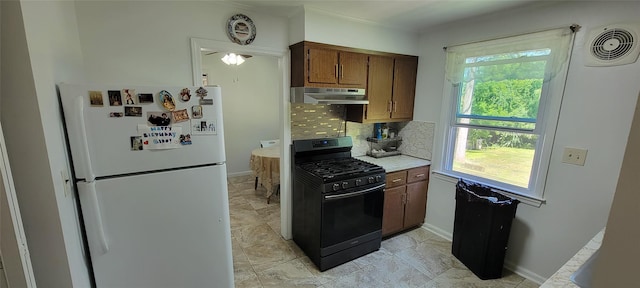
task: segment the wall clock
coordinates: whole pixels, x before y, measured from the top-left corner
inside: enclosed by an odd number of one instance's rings
[[[234,42],[240,45],[247,45],[253,42],[255,38],[256,34],[256,28],[252,20],[247,16],[243,14],[236,14],[229,19],[227,23],[227,33],[230,39]]]

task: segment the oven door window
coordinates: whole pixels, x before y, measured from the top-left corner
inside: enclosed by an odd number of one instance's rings
[[[322,221],[321,246],[326,247],[334,245],[381,229],[382,223],[382,214],[384,195],[384,191],[382,187],[364,194],[359,193],[357,190],[349,191],[345,191],[339,194],[326,195],[323,202],[322,215]],[[351,194],[355,196],[341,197]]]

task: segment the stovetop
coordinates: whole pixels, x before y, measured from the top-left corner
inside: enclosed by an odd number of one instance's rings
[[[349,157],[344,158],[338,158],[328,159],[304,163],[300,163],[300,167],[304,170],[317,177],[322,178],[324,183],[369,175],[379,173],[384,173],[384,169],[381,167],[361,160]]]

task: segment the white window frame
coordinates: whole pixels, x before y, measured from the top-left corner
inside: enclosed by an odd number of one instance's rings
[[[545,73],[536,122],[535,130],[523,132],[538,135],[532,167],[532,172],[529,181],[529,189],[452,170],[456,135],[456,129],[462,125],[456,123],[457,118],[458,92],[461,83],[454,84],[449,80],[445,78],[441,120],[443,124],[442,138],[443,142],[439,166],[437,173],[446,176],[471,180],[492,187],[497,191],[520,200],[524,203],[539,207],[545,202],[544,195],[544,189],[551,156],[551,152],[553,144],[562,101],[568,68],[570,60],[568,55],[566,61],[552,71],[552,65],[547,65]],[[570,44],[566,48],[569,56],[571,53],[574,33],[571,33]],[[490,52],[482,55],[490,55],[495,54]],[[505,129],[502,131],[511,131],[511,129]],[[476,127],[480,129],[487,129],[482,127]],[[491,129],[502,130],[492,127]]]

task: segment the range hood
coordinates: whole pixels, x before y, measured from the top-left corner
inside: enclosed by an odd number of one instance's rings
[[[355,88],[324,88],[302,87],[291,87],[291,103],[323,104],[370,104],[367,98],[365,89]]]

